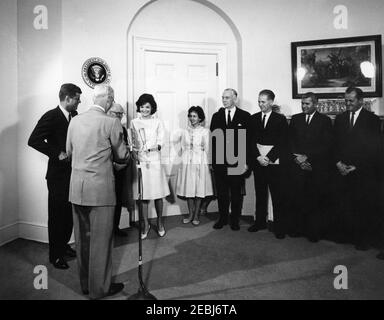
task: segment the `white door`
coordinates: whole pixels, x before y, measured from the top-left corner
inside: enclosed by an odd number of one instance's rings
[[[217,54],[205,54],[186,52],[187,53],[160,51],[145,51],[144,62],[144,82],[145,92],[153,94],[158,106],[157,116],[165,123],[166,139],[162,154],[163,160],[166,164],[164,167],[166,171],[167,178],[170,184],[171,191],[173,195],[174,203],[164,201],[164,215],[170,215],[187,213],[187,209],[185,201],[181,201],[175,194],[175,185],[178,166],[175,161],[177,154],[172,141],[178,130],[186,128],[188,120],[187,113],[189,107],[198,105],[202,107],[206,117],[205,126],[208,127],[213,113],[217,110],[218,85],[217,70]]]

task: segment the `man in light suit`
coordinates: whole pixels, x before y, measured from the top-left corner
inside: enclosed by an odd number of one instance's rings
[[[72,203],[76,245],[81,287],[84,294],[89,294],[91,299],[96,299],[115,294],[123,289],[124,285],[120,283],[111,283],[112,271],[112,259],[114,212],[116,201],[113,162],[120,163],[127,163],[130,157],[129,151],[123,139],[123,130],[119,119],[111,117],[106,114],[111,107],[114,99],[114,91],[109,85],[97,85],[94,90],[93,97],[94,105],[86,112],[76,117],[69,126],[66,147],[68,156],[72,159],[72,170],[69,199]]]
[[[356,249],[360,250],[364,250],[368,249],[369,241],[369,236],[372,236],[372,231],[374,214],[377,209],[378,197],[378,183],[380,155],[380,140],[381,130],[379,117],[363,108],[363,93],[360,88],[348,87],[345,93],[345,99],[347,111],[341,114],[336,117],[334,126],[335,138],[335,162],[339,173],[338,177],[340,198],[342,206],[339,225],[341,229],[339,233],[346,232],[347,237],[351,237]]]
[[[77,115],[77,108],[80,102],[81,89],[77,86],[71,83],[66,83],[61,86],[59,94],[60,104],[55,108],[45,113],[38,122],[31,135],[28,141],[28,145],[49,157],[48,166],[46,176],[48,191],[48,228],[49,250],[49,260],[56,269],[68,269],[69,267],[64,256],[75,257],[77,253],[68,245],[72,232],[73,226],[71,205],[68,199],[69,188],[71,172],[71,164],[65,151],[68,126],[71,118]]]

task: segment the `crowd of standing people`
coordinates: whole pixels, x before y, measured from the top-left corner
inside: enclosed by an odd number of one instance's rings
[[[277,239],[305,236],[313,243],[332,234],[339,242],[352,242],[359,251],[380,243],[384,232],[380,195],[383,179],[383,141],[380,118],[363,107],[363,93],[359,88],[349,87],[345,93],[346,112],[336,116],[333,124],[329,117],[317,111],[318,98],[311,92],[304,94],[301,101],[302,112],[294,115],[289,121],[274,108],[275,92],[267,89],[260,91],[258,97],[259,112],[252,115],[239,107],[237,91],[230,88],[223,91],[222,98],[223,107],[213,114],[209,128],[204,128],[205,114],[201,106],[191,106],[188,110],[188,127],[176,137],[181,147],[180,167],[177,173],[175,193],[187,201],[188,214],[181,219],[183,224],[200,225],[200,212],[205,212],[210,201],[217,198],[219,218],[212,227],[218,231],[229,224],[233,231],[240,230],[239,220],[242,214],[246,178],[253,173],[256,204],[254,223],[247,229],[251,233],[268,228],[268,201],[273,203],[273,233]],[[164,123],[156,116],[157,104],[152,94],[142,94],[136,103],[138,117],[131,120],[128,131],[120,124],[125,110],[114,102],[114,90],[108,85],[96,85],[93,94],[93,104],[88,111],[77,115],[77,107],[80,102],[81,89],[73,84],[63,84],[59,92],[60,104],[42,116],[31,135],[27,144],[49,157],[46,179],[49,193],[48,206],[49,260],[57,269],[67,269],[66,256],[77,257],[82,291],[95,300],[123,290],[123,283],[111,283],[113,235],[126,236],[119,226],[122,205],[124,176],[131,175],[133,199],[140,200],[144,221],[141,239],[146,239],[151,229],[148,217],[148,204],[153,199],[157,217],[156,233],[163,238],[166,234],[163,218],[163,199],[171,193],[162,162],[161,151],[164,145]],[[68,245],[73,227],[75,232],[76,252]],[[377,257],[384,258],[383,251]]]

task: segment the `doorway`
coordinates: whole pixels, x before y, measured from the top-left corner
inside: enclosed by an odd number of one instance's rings
[[[166,175],[172,194],[169,201],[164,201],[164,212],[168,215],[174,215],[186,213],[187,209],[185,201],[179,200],[175,194],[175,185],[178,171],[177,150],[173,144],[181,130],[187,128],[187,112],[190,106],[198,105],[202,107],[206,116],[205,126],[209,128],[211,116],[220,106],[222,88],[226,87],[226,60],[227,48],[225,44],[185,42],[152,39],[136,37],[134,41],[134,56],[136,63],[134,67],[134,95],[136,100],[143,93],[149,93],[154,96],[158,106],[156,116],[163,121],[165,128],[165,137],[162,152],[162,158]],[[136,117],[136,111],[133,111],[133,118]]]

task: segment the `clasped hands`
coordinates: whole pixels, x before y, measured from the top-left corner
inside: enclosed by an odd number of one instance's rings
[[[303,154],[294,154],[296,157],[294,161],[295,161],[295,163],[299,165],[302,170],[308,171],[312,171],[312,167],[309,161],[307,156]]]
[[[257,159],[260,165],[263,166],[268,166],[270,163],[270,161],[268,157],[267,156],[263,156],[261,155],[257,157]]]
[[[356,167],[352,165],[347,165],[340,161],[336,164],[336,165],[341,175],[344,176],[348,175],[351,172],[356,170]]]
[[[66,152],[63,151],[62,150],[58,156],[59,161],[62,161],[69,162],[69,158]]]

